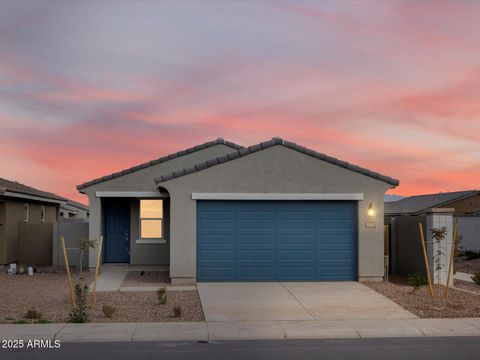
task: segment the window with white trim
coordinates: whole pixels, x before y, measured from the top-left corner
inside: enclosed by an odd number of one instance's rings
[[[143,239],[153,240],[154,239],[163,239],[163,200],[148,200],[140,200],[140,238]]]
[[[45,223],[45,206],[43,205],[41,205],[40,219],[41,223]]]
[[[25,203],[24,206],[24,221],[27,222],[29,221],[29,204]]]

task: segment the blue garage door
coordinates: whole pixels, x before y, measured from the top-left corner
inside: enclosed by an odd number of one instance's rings
[[[348,201],[197,201],[197,277],[199,281],[266,281],[283,280],[290,281],[327,280],[336,281],[357,279],[357,257],[356,234],[357,203]]]

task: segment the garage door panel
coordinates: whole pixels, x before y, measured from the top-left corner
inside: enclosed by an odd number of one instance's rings
[[[273,235],[265,234],[267,235],[261,234],[254,234],[250,235],[246,234],[240,234],[242,235],[238,235],[238,241],[241,249],[245,246],[250,246],[254,247],[263,246],[274,246],[275,242],[275,236]]]
[[[275,253],[274,251],[270,251],[248,250],[241,250],[240,253],[240,261],[245,261],[250,260],[257,261],[261,260],[262,261],[274,261],[275,257]]]
[[[272,266],[240,266],[239,277],[245,279],[257,280],[266,279],[275,279],[275,268]]]
[[[241,281],[300,280],[356,280],[356,202],[339,201],[198,201],[197,266],[199,281]],[[221,206],[222,211],[217,211],[217,206]]]
[[[304,267],[298,266],[300,267],[280,267],[279,274],[280,280],[297,280],[301,279],[308,280],[314,280],[316,276],[315,272],[315,268],[312,266],[308,267]]]

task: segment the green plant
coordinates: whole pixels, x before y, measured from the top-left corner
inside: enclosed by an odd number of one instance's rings
[[[81,286],[80,284],[75,284],[75,306],[69,314],[69,322],[76,323],[85,323],[89,321],[89,314],[87,306],[87,299],[88,287],[85,285]]]
[[[462,256],[465,257],[466,260],[469,260],[480,259],[480,251],[473,251],[467,250],[463,252]]]
[[[173,317],[177,318],[182,316],[182,309],[180,305],[175,305],[173,308]]]
[[[44,319],[39,319],[41,320],[34,321],[34,324],[47,324],[52,323],[48,320]]]
[[[79,263],[80,269],[80,279],[83,279],[83,263],[84,251],[89,248],[95,249],[96,245],[96,240],[92,240],[84,238],[80,238],[80,247],[79,245],[80,252],[80,265]]]
[[[15,324],[28,324],[30,323],[26,320],[23,319],[15,321]]]
[[[480,272],[476,272],[474,276],[472,276],[472,281],[473,279],[474,283],[480,286]]]
[[[105,304],[102,308],[103,314],[108,318],[112,318],[116,311],[116,308],[112,306]]]
[[[42,314],[34,309],[35,308],[28,309],[24,317],[27,319],[35,320],[39,320],[42,318]]]
[[[418,289],[420,286],[428,284],[424,276],[417,272],[413,274],[409,274],[407,280],[409,285],[413,287],[414,289]]]
[[[161,305],[165,304],[167,300],[166,289],[167,288],[162,287],[156,291],[157,297],[158,300]]]

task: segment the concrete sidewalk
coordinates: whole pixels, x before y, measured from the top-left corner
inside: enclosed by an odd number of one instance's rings
[[[320,339],[353,338],[406,337],[451,336],[480,336],[480,318],[470,318],[466,319],[403,319],[381,320],[313,320],[287,321],[229,321],[150,323],[117,323],[71,324],[0,325],[0,339],[24,339],[59,340],[65,342],[100,342],[133,341],[188,341],[278,339]]]

